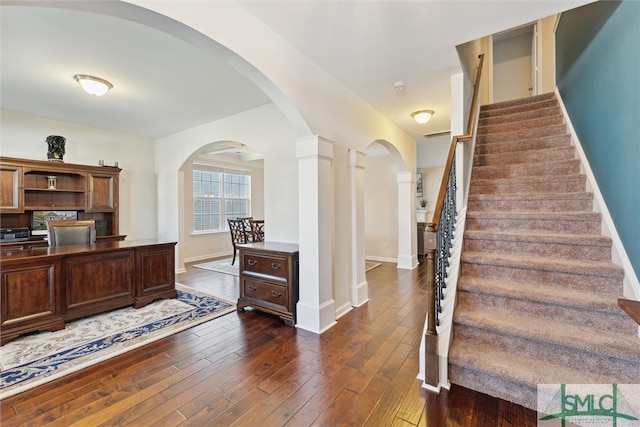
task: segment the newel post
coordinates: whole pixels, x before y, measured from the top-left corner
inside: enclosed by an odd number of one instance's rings
[[[436,390],[438,389],[439,379],[438,340],[436,326],[436,275],[435,254],[437,247],[437,232],[435,223],[428,223],[424,235],[424,247],[426,256],[427,270],[427,330],[425,336],[425,363],[424,370],[425,374],[424,379],[425,385]]]

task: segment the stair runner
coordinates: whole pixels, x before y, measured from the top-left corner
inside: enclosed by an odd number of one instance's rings
[[[593,212],[593,195],[589,193],[555,94],[549,94],[484,106],[481,110],[469,198],[456,309],[454,313],[453,338],[449,356],[449,377],[453,383],[537,410],[537,384],[640,383],[640,343],[637,326],[617,305],[617,297],[622,296],[624,271],[611,262],[611,240],[601,235],[601,214]]]

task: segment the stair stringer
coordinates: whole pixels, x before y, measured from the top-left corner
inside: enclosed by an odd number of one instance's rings
[[[439,324],[436,328],[438,335],[439,383],[435,388],[424,382],[425,376],[425,336],[427,332],[427,319],[425,319],[419,354],[420,358],[418,379],[423,381],[422,387],[432,391],[439,392],[440,388],[450,389],[451,384],[448,377],[448,355],[452,337],[453,315],[456,303],[457,287],[458,280],[460,276],[460,260],[463,248],[463,241],[466,219],[466,205],[459,211],[455,227],[449,265],[445,282],[446,286],[443,293],[444,297],[441,305],[442,311],[439,316]]]
[[[571,136],[571,144],[575,147],[577,155],[580,160],[582,170],[586,178],[587,190],[592,192],[594,197],[594,212],[602,214],[601,229],[601,233],[606,236],[612,239],[612,263],[623,268],[625,275],[623,282],[623,294],[625,298],[636,300],[640,300],[640,283],[624,247],[603,197],[577,134],[573,126],[564,104],[560,92],[556,86],[555,93],[568,130]]]

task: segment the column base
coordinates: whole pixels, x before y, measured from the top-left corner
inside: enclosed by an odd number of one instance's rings
[[[369,301],[368,294],[368,282],[365,280],[359,284],[352,287],[352,305],[355,307],[359,307]]]
[[[336,314],[335,307],[335,301],[331,299],[318,306],[312,305],[299,301],[297,304],[296,323],[296,327],[315,333],[320,334],[327,330],[336,324],[335,318]]]
[[[406,269],[413,269],[417,267],[418,263],[417,257],[416,255],[410,256],[399,255],[397,258],[397,268]]]

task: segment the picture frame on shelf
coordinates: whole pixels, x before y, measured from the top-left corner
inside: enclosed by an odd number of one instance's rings
[[[47,235],[47,229],[46,220],[78,220],[78,211],[67,211],[59,210],[57,211],[51,210],[45,211],[33,211],[32,215],[31,232],[32,235]]]

